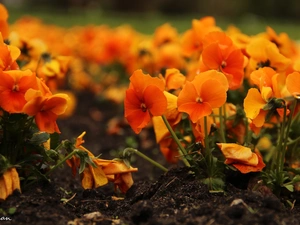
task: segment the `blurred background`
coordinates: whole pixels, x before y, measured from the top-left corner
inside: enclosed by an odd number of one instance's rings
[[[152,33],[156,27],[166,22],[170,22],[174,26],[181,32],[191,27],[191,19],[198,19],[204,16],[210,15],[215,17],[218,25],[224,29],[231,24],[235,25],[245,33],[249,34],[253,34],[264,31],[266,26],[270,25],[278,32],[287,32],[293,38],[299,38],[300,34],[297,28],[300,23],[300,2],[296,0],[237,0],[158,0],[145,1],[137,0],[37,0],[0,0],[9,10],[10,14],[9,21],[12,23],[22,16],[27,14],[39,17],[48,23],[54,23],[63,26],[94,24],[107,24],[111,26],[117,26],[126,23],[130,24],[139,31],[147,33]]]

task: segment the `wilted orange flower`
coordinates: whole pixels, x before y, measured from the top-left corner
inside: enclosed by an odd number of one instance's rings
[[[241,50],[234,46],[231,39],[223,32],[216,31],[208,33],[204,38],[203,41],[204,48],[200,60],[200,72],[205,71],[213,69],[222,72],[227,77],[229,85],[229,89],[235,89],[239,88],[242,84],[244,76],[244,70],[246,58],[243,54]]]
[[[195,123],[202,117],[207,116],[211,114],[213,108],[217,108],[222,106],[226,101],[227,96],[228,84],[226,77],[222,73],[212,70],[201,73],[194,78],[191,82],[187,81],[184,86],[178,97],[178,111],[187,113],[189,115],[192,122]]]
[[[7,170],[6,170],[0,178],[0,200],[4,200],[16,190],[22,191],[21,190],[20,185],[20,181],[18,173],[16,170],[16,168],[11,168]]]
[[[277,72],[282,72],[286,70],[291,63],[291,60],[280,53],[278,47],[273,43],[265,38],[261,37],[256,37],[258,38],[253,38],[249,44],[246,49],[248,55],[250,56],[249,63],[250,72],[259,68],[265,67],[269,67],[273,68]]]
[[[124,102],[125,113],[125,117],[135,133],[139,133],[150,121],[152,116],[158,116],[162,115],[165,111],[167,107],[167,101],[165,96],[163,92],[164,88],[164,83],[162,79],[152,77],[143,73],[142,70],[136,70],[130,78],[130,86],[126,92],[126,96]]]
[[[265,166],[265,165],[260,154],[257,149],[254,154],[250,148],[242,146],[237,144],[229,143],[218,143],[217,145],[220,149],[226,159],[224,164],[232,165],[242,173],[257,172],[262,171],[262,170]]]
[[[87,132],[83,132],[82,134],[77,137],[75,144],[75,148],[84,151],[88,153],[88,155],[96,166],[96,167],[91,166],[93,165],[88,164],[84,170],[81,177],[82,185],[84,189],[90,189],[105,185],[110,181],[114,182],[116,188],[120,189],[124,193],[132,186],[133,182],[131,172],[136,172],[138,168],[128,167],[121,161],[113,160],[106,160],[95,157],[91,152],[82,145],[84,142],[83,138],[86,133]],[[80,166],[80,159],[74,156],[66,161],[67,165],[71,167],[72,169],[73,176],[75,176],[77,170]]]
[[[65,94],[43,95],[42,91],[40,90],[29,89],[25,95],[25,100],[28,102],[24,105],[23,112],[31,116],[35,116],[35,121],[40,131],[44,131],[49,133],[53,133],[55,132],[60,133],[59,129],[56,122],[58,116],[64,113],[68,105],[69,97]]]
[[[37,79],[35,74],[29,70],[22,71],[20,70],[12,70],[8,71],[0,71],[0,105],[2,109],[10,113],[21,113],[26,102],[25,97],[25,93],[30,89],[38,89]]]

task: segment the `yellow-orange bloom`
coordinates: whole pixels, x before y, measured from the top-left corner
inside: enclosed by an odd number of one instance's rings
[[[275,44],[268,40],[264,38],[260,37],[256,38],[254,38],[249,44],[246,49],[247,53],[250,57],[249,63],[250,71],[256,70],[256,69],[264,67],[270,67],[277,71],[278,72],[282,72],[286,70],[291,63],[290,59],[285,57],[284,55],[280,54],[279,50]]]
[[[126,92],[126,95],[124,103],[125,113],[125,117],[135,133],[139,133],[150,121],[152,116],[158,116],[162,115],[165,111],[167,107],[167,101],[165,96],[163,92],[164,88],[164,81],[158,78],[154,78],[149,75],[145,75],[141,70],[136,70],[130,78],[131,83],[129,88]]]
[[[30,89],[38,89],[37,79],[34,73],[29,70],[24,71],[18,70],[12,70],[8,71],[0,71],[0,105],[2,109],[10,113],[19,113],[23,112],[23,108],[26,103],[25,97],[25,93]]]
[[[16,168],[11,168],[7,170],[6,170],[0,178],[0,200],[4,200],[16,190],[22,191],[21,190],[20,185],[20,181],[18,173],[16,170]]]
[[[224,164],[232,165],[242,173],[257,172],[262,171],[262,170],[265,166],[265,165],[260,154],[258,150],[254,153],[252,152],[250,148],[242,146],[237,144],[231,143],[218,143],[217,145],[220,149],[226,159]]]
[[[228,84],[226,77],[222,73],[212,70],[201,73],[195,77],[193,81],[189,82],[189,81],[186,82],[181,92],[179,93],[177,102],[178,106],[178,111],[187,113],[189,115],[192,122],[195,123],[202,117],[207,116],[211,114],[213,108],[217,108],[222,106],[226,101],[227,96]]]

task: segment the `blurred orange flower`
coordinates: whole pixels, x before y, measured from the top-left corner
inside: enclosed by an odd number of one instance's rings
[[[226,77],[222,73],[212,70],[201,73],[194,78],[191,82],[187,81],[183,87],[182,91],[179,94],[177,103],[178,105],[178,111],[187,113],[189,115],[192,122],[195,123],[202,117],[207,116],[211,114],[213,108],[217,108],[222,106],[226,101],[227,96],[228,84]]]
[[[158,116],[162,115],[165,111],[167,107],[167,100],[163,92],[164,88],[164,83],[162,79],[152,77],[143,73],[142,70],[136,70],[130,78],[130,86],[126,92],[126,96],[124,102],[125,113],[125,117],[135,133],[139,133],[150,121],[152,116]]]
[[[8,38],[9,30],[8,22],[7,22],[9,15],[7,10],[4,5],[0,3],[0,33],[2,33],[3,38],[6,39]]]
[[[1,33],[0,34],[0,70],[12,70],[17,69],[19,68],[17,63],[16,62],[16,61],[20,54],[20,50],[16,47],[12,45],[6,45],[3,40]]]
[[[286,70],[291,63],[291,60],[280,53],[278,47],[273,43],[265,38],[261,37],[256,37],[258,38],[253,38],[248,45],[246,49],[248,55],[250,56],[249,63],[250,72],[259,68],[266,67],[270,67],[277,71],[278,72],[282,72]]]
[[[220,149],[226,159],[224,164],[232,165],[242,173],[257,172],[262,171],[262,170],[265,166],[265,165],[260,154],[257,149],[254,154],[250,148],[242,146],[237,144],[231,143],[218,143],[217,145]]]

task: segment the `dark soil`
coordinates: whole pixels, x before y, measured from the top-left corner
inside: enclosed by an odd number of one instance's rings
[[[200,182],[185,168],[180,165],[174,166],[167,164],[155,144],[153,130],[145,129],[138,137],[132,133],[129,127],[121,123],[122,133],[107,135],[107,125],[109,120],[116,116],[123,117],[119,106],[106,102],[99,103],[90,96],[84,95],[79,98],[79,105],[76,114],[72,117],[58,122],[62,133],[62,138],[75,138],[83,131],[87,131],[84,146],[97,155],[101,153],[103,158],[110,159],[115,157],[118,150],[127,147],[128,138],[135,138],[140,150],[169,168],[169,172],[165,174],[140,158],[133,158],[132,165],[140,170],[133,175],[135,183],[129,190],[125,196],[115,193],[112,184],[91,190],[83,190],[78,179],[72,177],[70,168],[59,169],[51,175],[51,183],[45,182],[38,183],[11,196],[5,202],[0,202],[1,224],[23,224],[52,225],[68,224],[72,225],[91,224],[146,224],[150,225],[166,224],[170,225],[183,224],[205,224],[209,225],[220,224],[253,224],[295,225],[300,224],[300,194],[296,192],[284,199],[279,199],[263,188],[253,191],[247,189],[249,179],[241,180],[239,175],[231,176],[226,189],[223,193],[210,193],[205,185]],[[15,212],[9,214],[9,208],[16,208]],[[287,199],[291,202],[293,206],[287,204]]]

